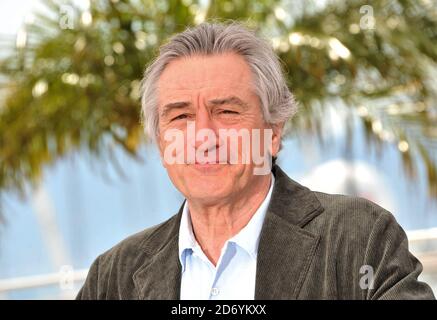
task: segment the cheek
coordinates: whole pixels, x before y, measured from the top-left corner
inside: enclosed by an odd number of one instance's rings
[[[159,136],[156,141],[157,145],[161,158],[162,159],[163,159],[165,147],[165,144],[164,146],[165,140],[164,142],[162,138],[161,140]]]
[[[167,165],[166,167],[167,173],[170,178],[172,182],[179,190],[183,190],[187,187],[187,183],[188,183],[193,179],[189,179],[190,177],[189,172],[187,172],[187,170],[186,166],[181,165],[177,165],[173,164],[175,165]]]

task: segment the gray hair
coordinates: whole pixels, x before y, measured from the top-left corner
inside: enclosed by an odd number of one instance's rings
[[[241,55],[248,64],[254,77],[254,89],[260,100],[262,110],[265,121],[270,124],[286,123],[298,110],[293,96],[288,88],[277,56],[270,45],[266,40],[256,36],[254,32],[235,22],[230,24],[210,23],[203,23],[195,27],[187,29],[181,33],[175,35],[164,45],[160,48],[158,57],[147,67],[142,81],[141,92],[141,118],[146,135],[153,140],[159,135],[158,126],[159,118],[156,91],[156,86],[159,78],[166,66],[174,59],[196,55],[210,55],[233,52]]]

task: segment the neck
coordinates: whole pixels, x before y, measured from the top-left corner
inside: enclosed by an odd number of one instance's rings
[[[267,196],[270,187],[271,179],[271,175],[267,175],[262,179],[257,184],[245,189],[244,192],[238,192],[238,196],[234,197],[229,197],[223,201],[206,205],[202,202],[195,199],[189,199],[188,204],[194,234],[197,241],[205,254],[212,263],[216,265],[220,256],[221,250],[225,242],[236,234],[247,225],[250,220]]]

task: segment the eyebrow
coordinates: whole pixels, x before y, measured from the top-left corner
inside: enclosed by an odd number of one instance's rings
[[[208,101],[208,105],[209,104],[213,106],[231,104],[231,105],[235,105],[245,108],[243,109],[247,109],[248,108],[248,104],[243,101],[239,98],[235,96],[230,96],[223,98],[215,99]]]
[[[180,109],[185,108],[191,105],[191,103],[187,101],[183,101],[179,102],[174,102],[166,104],[163,107],[163,109],[160,115],[160,116],[164,118],[166,116],[173,110],[176,109]]]

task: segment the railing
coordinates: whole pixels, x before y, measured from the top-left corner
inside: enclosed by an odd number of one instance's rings
[[[428,229],[424,229],[408,231],[407,234],[409,242],[412,243],[420,241],[437,240],[437,228],[430,228]]]
[[[0,293],[16,290],[26,289],[45,286],[58,285],[62,289],[69,290],[73,287],[75,282],[84,282],[88,273],[88,269],[81,269],[83,270],[72,271],[67,273],[61,271],[57,273],[30,276],[14,278],[0,280]]]

